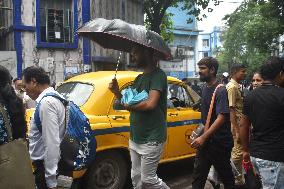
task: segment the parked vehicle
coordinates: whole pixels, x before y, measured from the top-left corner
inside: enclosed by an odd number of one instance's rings
[[[79,178],[84,176],[85,188],[90,189],[122,189],[127,178],[130,174],[130,159],[128,150],[129,132],[129,117],[130,113],[126,110],[115,110],[114,107],[115,96],[108,90],[108,85],[114,76],[114,72],[107,71],[89,73],[73,77],[58,87],[57,91],[67,99],[72,101],[77,104],[89,119],[92,129],[96,132],[97,148],[97,154],[95,160],[88,170],[74,172],[74,178]],[[161,160],[161,163],[174,161],[195,156],[195,150],[190,147],[190,138],[191,133],[196,127],[200,121],[201,117],[201,113],[191,108],[198,102],[200,97],[192,90],[178,79],[172,77],[168,77],[168,110],[167,114],[168,132],[167,140]],[[117,79],[121,90],[131,86],[136,76],[141,73],[128,71],[122,71],[117,73]],[[28,113],[31,115],[32,111]]]

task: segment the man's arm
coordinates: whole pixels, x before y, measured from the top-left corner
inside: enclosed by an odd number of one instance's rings
[[[238,90],[237,88],[233,87],[228,87],[227,90],[228,94],[228,98],[230,110],[230,118],[232,133],[235,137],[236,135],[237,140],[239,140],[239,126],[237,121],[236,108],[235,110],[236,104],[236,98]]]
[[[45,154],[44,159],[45,173],[46,183],[48,188],[56,188],[57,184],[57,180],[56,178],[58,166],[58,164],[60,156],[60,140],[59,133],[60,135],[59,126],[59,116],[56,108],[53,103],[50,102],[45,100],[41,103],[40,112],[40,117],[42,125],[42,137],[43,143],[45,146]],[[63,106],[63,111],[65,111],[65,109]]]
[[[205,132],[199,137],[192,142],[191,145],[194,148],[198,148],[202,146],[210,137],[211,136],[223,125],[226,120],[226,115],[221,113],[219,114],[218,114],[217,118],[214,122],[209,128],[206,132]]]
[[[234,107],[230,107],[230,118],[232,130],[233,133],[236,137],[238,141],[239,139],[239,135],[240,131],[237,121],[236,111]]]
[[[249,116],[243,115],[242,116],[240,124],[240,138],[243,149],[243,159],[246,161],[250,161],[249,150],[248,145],[249,147],[249,130],[251,123],[248,117]]]
[[[161,95],[161,92],[158,90],[151,90],[149,93],[149,97],[148,99],[137,104],[132,106],[126,106],[128,105],[124,106],[127,107],[125,108],[131,111],[147,111],[152,110],[157,106],[159,99]]]
[[[135,105],[129,106],[126,105],[126,109],[127,109],[130,111],[149,111],[155,109],[158,104],[160,98],[163,92],[166,92],[167,86],[167,78],[165,74],[163,73],[157,73],[159,74],[154,74],[151,78],[150,86],[149,91],[149,95],[148,99],[139,103]]]

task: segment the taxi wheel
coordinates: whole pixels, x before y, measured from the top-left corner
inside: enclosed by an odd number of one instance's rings
[[[125,183],[127,176],[128,170],[127,161],[121,153],[115,152],[102,152],[104,153],[97,154],[94,164],[88,171],[85,184],[86,188],[87,189],[122,189]]]

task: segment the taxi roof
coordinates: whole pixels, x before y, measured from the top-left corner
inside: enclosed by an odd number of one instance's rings
[[[116,71],[98,71],[96,72],[92,72],[83,74],[76,76],[73,77],[66,81],[67,82],[82,82],[86,83],[95,84],[98,82],[100,82],[103,80],[104,82],[109,81],[110,81],[114,78],[115,72]],[[143,72],[127,71],[118,71],[116,75],[117,80],[134,79],[138,75],[142,73]],[[168,80],[173,81],[181,81],[176,78],[168,76]]]

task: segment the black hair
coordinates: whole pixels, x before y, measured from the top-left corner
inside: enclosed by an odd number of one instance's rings
[[[18,78],[14,78],[13,80],[13,84],[14,83],[19,80],[21,79]]]
[[[236,64],[232,65],[230,73],[232,74],[230,75],[233,75],[242,69],[246,69],[246,66],[243,64]]]
[[[30,66],[32,67],[29,67],[23,70],[23,76],[25,80],[27,83],[31,82],[33,78],[37,81],[36,82],[43,85],[43,84],[47,84],[50,85],[50,79],[48,75],[44,70],[43,68],[34,66]]]
[[[26,130],[27,130],[25,118],[25,112],[23,103],[22,99],[17,96],[12,86],[11,85],[11,76],[8,70],[4,67],[0,65],[0,103],[5,106],[8,112],[10,119],[12,127],[12,134],[14,139],[21,138],[25,138],[26,136]]]
[[[260,73],[263,79],[266,80],[274,80],[281,71],[284,71],[284,59],[282,59],[278,57],[272,56],[267,59],[261,67],[260,69]]]
[[[183,78],[182,81],[185,82],[187,81],[187,78]]]
[[[257,71],[252,74],[252,79],[253,77],[253,76],[257,74],[263,79],[261,74],[260,71]]]
[[[198,63],[198,65],[204,65],[210,69],[214,68],[215,71],[214,74],[216,77],[219,65],[217,59],[216,59],[212,57],[205,57],[201,59]]]

